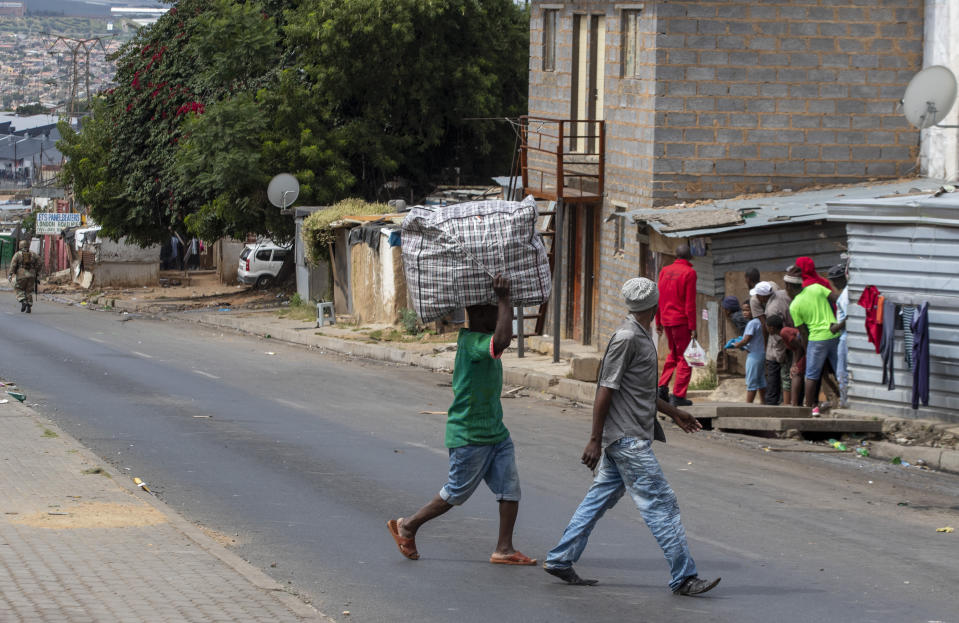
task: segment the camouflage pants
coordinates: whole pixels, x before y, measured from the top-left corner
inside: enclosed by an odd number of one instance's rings
[[[17,278],[15,284],[15,291],[18,302],[24,302],[32,305],[33,301],[34,285],[35,278]]]

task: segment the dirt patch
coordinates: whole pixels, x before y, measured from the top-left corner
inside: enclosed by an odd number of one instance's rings
[[[94,529],[149,526],[166,523],[167,519],[154,507],[143,504],[134,505],[113,503],[85,502],[61,508],[50,509],[29,514],[6,517],[10,522],[31,527],[60,530],[79,529]]]
[[[239,545],[237,538],[229,536],[225,534],[204,526],[197,525],[204,534],[224,547],[231,548]]]
[[[896,418],[888,418],[884,421],[883,434],[886,440],[903,446],[916,446],[939,447],[947,449],[954,449],[959,447],[959,425],[925,420],[911,420]]]
[[[286,299],[287,295],[283,287],[267,290],[253,290],[250,286],[221,284],[215,271],[160,271],[160,279],[170,287],[152,286],[137,288],[96,288],[87,291],[73,283],[58,285],[44,283],[39,287],[42,292],[49,294],[81,295],[85,304],[110,309],[115,308],[120,301],[154,311],[228,307],[233,308],[272,306]]]

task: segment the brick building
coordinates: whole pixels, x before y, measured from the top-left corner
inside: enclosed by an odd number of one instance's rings
[[[600,345],[623,317],[617,290],[623,281],[638,274],[655,277],[657,264],[672,260],[664,253],[654,263],[648,244],[613,213],[737,195],[904,176],[914,168],[918,153],[918,131],[909,126],[896,108],[907,83],[923,64],[923,0],[661,0],[643,3],[586,1],[548,2],[532,0],[531,15],[529,116],[533,117],[604,120],[604,152],[579,159],[582,163],[602,158],[599,201],[567,200],[565,281],[563,309],[566,336]],[[589,152],[583,140],[569,139],[571,154]]]

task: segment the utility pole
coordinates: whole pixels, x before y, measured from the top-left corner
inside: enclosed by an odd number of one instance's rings
[[[81,50],[84,56],[84,81],[86,94],[87,110],[91,108],[92,98],[90,90],[90,54],[98,45],[106,54],[106,48],[103,43],[104,37],[94,37],[82,39],[58,35],[48,49],[51,50],[62,42],[71,53],[71,72],[68,119],[72,119],[76,111],[76,100],[78,95],[80,82],[79,57]],[[51,33],[42,33],[48,35]]]

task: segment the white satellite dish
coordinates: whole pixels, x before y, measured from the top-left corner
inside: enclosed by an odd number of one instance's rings
[[[269,202],[278,208],[285,209],[294,203],[298,197],[299,189],[299,184],[297,180],[293,175],[286,173],[282,173],[273,177],[269,183],[267,191]]]
[[[920,129],[931,127],[942,121],[950,110],[955,102],[957,94],[957,81],[952,71],[941,65],[927,67],[912,78],[907,87],[901,102],[905,116],[912,125]]]

